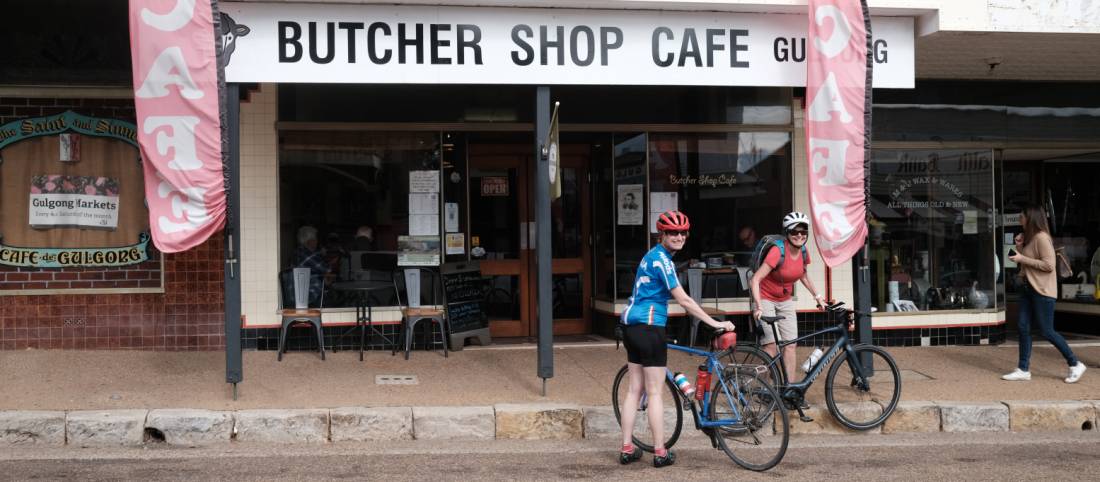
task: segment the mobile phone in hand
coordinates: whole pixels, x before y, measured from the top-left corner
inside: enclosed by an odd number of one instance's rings
[[[1017,253],[1015,249],[1010,249],[1008,253],[1008,255],[1009,257],[1016,256]]]

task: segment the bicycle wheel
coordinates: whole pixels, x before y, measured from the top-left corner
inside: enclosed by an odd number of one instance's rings
[[[789,440],[787,413],[774,388],[753,369],[747,370],[735,366],[726,368],[723,375],[711,390],[708,418],[712,421],[737,420],[735,424],[715,428],[713,434],[720,448],[736,463],[744,468],[755,471],[765,471],[777,465],[785,455]]]
[[[778,387],[779,377],[779,367],[774,358],[756,346],[750,345],[736,345],[725,359],[728,365],[755,366],[766,367],[766,370],[762,370],[757,372],[764,380],[768,382],[774,387]]]
[[[826,381],[825,392],[828,411],[843,425],[854,430],[867,430],[880,425],[892,414],[900,398],[901,380],[898,368],[893,358],[882,348],[871,345],[856,345],[853,349],[856,360],[862,360],[865,355],[870,356],[875,371],[869,376],[861,376],[862,364],[856,371],[847,356],[838,357],[830,368]]]
[[[665,383],[666,390],[661,390],[661,397],[664,415],[663,423],[665,436],[664,447],[671,448],[675,443],[680,435],[683,424],[683,413],[680,395],[678,389],[666,378]],[[632,439],[635,446],[652,453],[654,449],[654,439],[649,426],[648,416],[649,400],[648,394],[643,392],[636,414]],[[629,389],[629,382],[627,378],[628,367],[624,365],[616,375],[612,390],[612,404],[617,423],[622,426],[621,408]]]

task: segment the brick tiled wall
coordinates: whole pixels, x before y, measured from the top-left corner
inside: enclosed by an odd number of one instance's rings
[[[205,243],[187,252],[163,255],[151,247],[150,262],[122,268],[31,269],[0,266],[0,289],[155,288],[161,286],[160,257],[164,258],[163,293],[18,295],[0,296],[0,349],[128,349],[151,350],[215,350],[224,348],[223,237],[219,232]],[[134,121],[132,99],[0,98],[0,124],[24,118],[51,115],[70,110],[86,115]]]
[[[11,350],[32,348],[41,349],[215,350],[224,348],[223,263],[223,237],[218,233],[204,244],[187,252],[165,255],[165,293],[123,294],[0,296],[0,349]]]

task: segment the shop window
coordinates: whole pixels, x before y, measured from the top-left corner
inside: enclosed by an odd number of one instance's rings
[[[666,209],[677,209],[687,214],[692,222],[691,234],[682,253],[677,254],[676,261],[681,263],[693,260],[706,264],[703,296],[709,298],[748,297],[748,292],[741,268],[746,268],[756,239],[760,236],[778,231],[782,216],[791,210],[793,196],[791,190],[791,134],[784,132],[732,132],[712,134],[653,133],[648,138],[649,173],[650,184],[644,220],[647,237],[655,235],[655,216]]]
[[[988,149],[964,150],[885,150],[873,150],[871,166],[870,239],[872,265],[872,297],[874,305],[881,311],[897,311],[995,308],[998,303],[996,285],[1001,278],[1000,261],[996,245],[998,232],[995,223],[995,191],[993,152]]]
[[[615,222],[614,238],[615,254],[615,296],[619,299],[630,297],[638,264],[649,248],[645,215],[646,209],[647,176],[646,165],[647,136],[643,133],[637,134],[626,133],[613,135],[613,159]]]
[[[611,300],[615,299],[615,224],[614,217],[616,212],[615,199],[614,175],[611,140],[613,136],[605,135],[602,140],[594,141],[591,163],[592,187],[593,251],[592,249],[593,265],[594,296],[598,299]]]
[[[1069,277],[1059,278],[1059,296],[1063,302],[1100,303],[1100,250],[1100,192],[1096,187],[1096,179],[1100,178],[1100,154],[1091,154],[1078,157],[1046,161],[1042,167],[1049,214],[1048,218],[1056,248],[1061,248],[1069,267]]]
[[[446,169],[447,181],[441,181],[441,154],[454,163],[455,154],[437,132],[328,132],[285,131],[280,134],[279,182],[280,260],[282,267],[294,266],[298,245],[297,234],[302,226],[311,226],[317,229],[319,243],[328,269],[327,282],[388,276],[396,263],[402,239],[434,238],[436,265],[442,253],[441,243],[444,203],[437,188],[435,193],[416,192],[417,179],[435,178],[444,190],[450,191],[452,169]],[[350,300],[341,299],[340,292],[331,290],[325,294],[325,307],[351,306]],[[369,227],[373,237],[365,239],[356,236],[363,227]],[[435,206],[429,206],[420,197],[430,198],[434,194]]]

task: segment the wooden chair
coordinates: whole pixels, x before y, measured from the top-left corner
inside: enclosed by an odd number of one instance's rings
[[[397,340],[403,340],[405,360],[409,359],[413,335],[417,324],[422,321],[428,321],[431,325],[429,329],[432,342],[441,344],[444,357],[449,356],[447,320],[441,275],[437,270],[426,268],[405,268],[394,270],[393,277],[395,288],[402,313],[401,329]],[[435,328],[439,327],[439,339],[434,338]],[[391,354],[396,354],[397,345],[394,344]],[[401,294],[405,292],[404,303]]]
[[[324,338],[322,324],[322,312],[325,290],[323,276],[318,274],[312,274],[308,268],[290,268],[280,271],[278,276],[281,324],[279,339],[277,360],[280,361],[286,348],[286,337],[290,327],[296,324],[310,324],[315,330],[318,342],[321,359],[325,360]],[[320,294],[318,299],[312,304],[309,295],[310,283],[318,279],[320,284]]]

